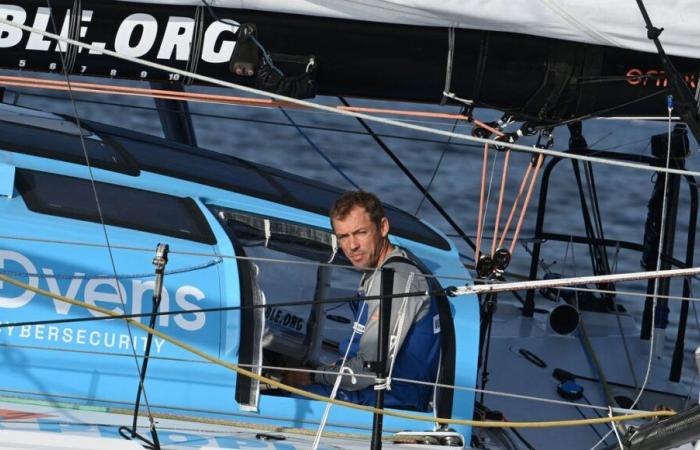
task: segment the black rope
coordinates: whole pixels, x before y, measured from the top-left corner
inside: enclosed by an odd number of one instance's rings
[[[282,77],[286,75],[278,68],[274,64],[270,55],[270,54],[256,38],[252,33],[249,37],[259,50],[267,64]],[[240,27],[241,24],[231,19],[221,19],[216,13],[213,9],[211,5],[205,0],[200,0],[206,7],[208,12],[211,16],[216,21],[229,25],[237,27]]]
[[[445,146],[442,151],[426,188],[426,191],[429,192],[431,188],[439,170],[443,161],[444,157],[452,142],[452,137],[451,135],[445,143]],[[417,216],[427,196],[423,195],[418,205],[414,214]],[[460,121],[456,119],[452,127],[451,132],[454,133]],[[464,108],[461,112],[464,113]]]
[[[634,99],[611,107],[598,110],[592,112],[553,123],[547,122],[535,128],[535,129],[546,128],[555,128],[564,125],[577,122],[596,117],[602,116],[606,114],[625,107],[648,100],[657,96],[667,94],[666,90],[660,90],[639,98]],[[499,109],[497,106],[481,102],[479,106],[491,109]]]
[[[403,163],[379,137],[364,120],[358,117],[356,119],[382,149],[402,171],[419,190],[432,205],[469,246],[474,250],[477,248],[474,243],[468,236],[457,224],[451,217],[433,197],[420,182]],[[343,97],[338,97],[341,102],[346,106],[351,106]]]

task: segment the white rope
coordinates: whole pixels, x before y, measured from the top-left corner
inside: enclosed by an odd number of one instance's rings
[[[399,349],[399,340],[404,327],[407,301],[408,299],[404,297],[400,308],[399,317],[395,326],[395,330],[390,339],[389,352],[389,357],[390,363],[387,375],[383,383],[375,385],[375,390],[384,389],[391,390],[391,384],[392,376],[397,354]]]
[[[604,411],[608,411],[608,406],[590,405],[545,398],[498,391],[484,390],[465,386],[451,385],[407,379],[396,377],[395,381],[456,390],[470,392],[536,402]],[[0,347],[66,352],[71,353],[87,353],[95,355],[125,357],[131,358],[131,354],[68,349],[56,347],[9,344],[0,343]],[[241,367],[255,369],[306,372],[312,374],[337,374],[337,371],[331,371],[303,368],[295,368],[278,366],[247,364],[239,364]],[[204,364],[212,364],[207,361],[158,356],[152,356],[152,359],[180,362],[184,362]],[[51,393],[55,397],[129,404],[129,402],[123,402],[84,397],[80,397]],[[640,410],[632,410],[621,408],[612,408],[616,414],[630,414],[651,411]],[[16,390],[0,388],[0,392],[7,392],[25,394],[34,394],[38,392]],[[374,378],[374,375],[354,374],[355,378]]]
[[[655,334],[656,308],[658,300],[659,279],[656,279],[654,285],[654,292],[651,315],[651,331],[649,345],[650,346],[648,360],[644,380],[639,392],[630,408],[634,408],[642,396],[648,382],[650,374],[655,343],[654,344]],[[661,266],[661,259],[665,234],[666,210],[667,206],[668,174],[664,178],[664,183],[659,240],[657,251],[656,271],[659,271]],[[673,108],[672,101],[672,96],[669,96],[668,115],[667,144],[666,167],[670,167],[671,139],[671,117]]]
[[[610,425],[617,439],[618,445],[619,443],[620,450],[625,450],[618,431],[617,428],[617,424],[611,421]],[[610,407],[609,406],[608,417],[612,419],[613,417],[612,408]]]
[[[229,88],[310,108],[398,127],[458,139],[514,149],[530,153],[536,153],[559,158],[587,161],[615,166],[631,168],[651,172],[659,172],[700,177],[700,172],[666,168],[622,161],[610,160],[591,156],[581,155],[529,146],[475,137],[470,135],[403,123],[396,120],[340,109],[253,88],[186,71],[176,68],[121,54],[110,50],[72,39],[63,37],[46,31],[0,18],[0,23],[44,36],[49,38],[130,62],[198,80],[202,82]]]
[[[613,433],[613,430],[609,430],[593,447],[592,446],[590,450],[594,450],[598,447],[603,443],[604,443],[608,436]]]
[[[676,269],[658,271],[630,272],[630,273],[575,277],[544,280],[525,281],[508,283],[499,283],[457,287],[450,295],[463,295],[504,292],[574,286],[583,284],[604,283],[613,283],[639,280],[678,277],[685,277],[700,274],[700,267]]]
[[[351,384],[356,384],[357,380],[354,373],[351,368],[345,366],[351,347],[356,335],[364,333],[364,325],[359,332],[359,323],[357,320],[353,327],[352,333],[341,362],[330,396],[331,399],[335,399],[344,374],[351,375]],[[330,411],[333,403],[327,401],[324,411],[312,448],[313,450],[317,450],[322,435],[325,428]],[[366,307],[366,303],[363,299],[362,305],[357,315],[358,321]],[[375,278],[370,279],[370,288]]]
[[[451,93],[453,65],[454,53],[455,31],[454,27],[450,26],[448,29],[448,51],[446,63],[445,76],[445,83],[443,93],[443,98],[441,104],[445,103],[447,95],[446,93]]]
[[[390,364],[387,376],[382,385],[376,385],[374,390],[383,389],[391,390],[391,378],[392,376],[397,354],[399,350],[399,340],[402,334],[405,321],[406,310],[408,298],[404,296],[399,311],[399,316],[396,323],[393,335],[391,336],[389,348],[389,356]],[[414,278],[414,272],[410,272],[406,284],[404,288],[404,292],[409,292],[411,286]]]
[[[330,396],[331,399],[335,399],[344,374],[351,375],[351,383],[355,384],[356,380],[354,372],[350,368],[345,366],[352,344],[357,333],[356,332],[354,326],[350,339],[345,352],[335,381]],[[333,403],[327,401],[324,411],[312,448],[313,450],[317,450],[321,438],[326,425],[329,414]],[[367,304],[363,301],[362,305],[358,314],[360,318]]]

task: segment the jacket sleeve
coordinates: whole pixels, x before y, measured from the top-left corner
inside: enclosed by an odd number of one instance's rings
[[[368,318],[363,335],[354,337],[360,339],[359,350],[356,356],[347,360],[340,387],[346,390],[361,390],[373,385],[376,374],[367,368],[367,363],[377,360],[378,332],[378,312],[379,300],[366,301],[369,308],[368,313]],[[408,297],[394,297],[392,301],[391,316],[391,335],[396,335],[394,346],[390,346],[390,356],[394,347],[393,354],[397,355],[413,323],[424,316],[429,308],[429,296],[410,296]],[[393,289],[394,294],[413,292],[427,292],[427,284],[425,278],[416,267],[403,263],[388,266],[395,270]],[[330,385],[335,383],[340,362],[336,366],[326,367],[322,370],[335,372],[337,373],[317,374],[314,378],[315,382]],[[357,374],[369,376],[353,377]],[[401,330],[397,327],[402,321]]]

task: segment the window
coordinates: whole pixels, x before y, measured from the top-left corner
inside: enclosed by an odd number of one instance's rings
[[[240,341],[239,362],[244,365],[268,367],[266,375],[278,376],[274,367],[316,367],[336,362],[352,331],[356,308],[360,305],[356,301],[361,272],[351,267],[343,255],[334,253],[333,236],[329,231],[298,223],[294,223],[214,206],[210,206],[229,234],[240,258],[238,262],[241,291],[241,328]],[[455,351],[454,332],[449,303],[445,295],[435,295],[440,327],[440,368],[437,381],[444,384],[454,384]],[[277,389],[264,390],[264,387],[246,377],[238,377],[236,399],[243,408],[256,408],[259,394],[286,395]],[[452,389],[437,389],[434,393],[433,408],[443,417],[449,417],[452,410]],[[442,289],[435,278],[428,278],[430,289],[436,292]],[[429,272],[417,261],[423,272]],[[434,331],[435,323],[433,315],[432,327]]]
[[[351,334],[353,317],[350,299],[355,298],[361,273],[347,266],[347,260],[338,253],[333,259],[337,264],[326,264],[333,255],[331,232],[308,226],[215,207],[210,207],[231,235],[238,255],[247,257],[238,261],[241,283],[241,342],[254,344],[240,347],[239,361],[244,364],[292,367],[307,365],[317,366],[334,362],[337,358],[342,341]],[[237,383],[237,400],[242,404],[251,405],[256,403],[257,384],[240,379]],[[346,299],[335,303],[327,303],[328,299]]]
[[[193,200],[189,198],[183,198],[101,182],[94,182],[95,190],[99,199],[101,213],[106,224],[159,234],[215,245],[216,240],[205,218]],[[17,187],[30,210],[40,213],[100,223],[100,218],[91,181],[84,179],[22,169],[17,169]]]
[[[342,189],[288,173],[274,168],[248,162],[238,158],[120,129],[100,124],[84,121],[83,125],[97,132],[105,139],[111,139],[117,147],[125,149],[141,170],[148,171],[208,185],[325,215],[327,214],[334,200],[342,194]],[[391,234],[445,250],[450,249],[450,244],[441,236],[432,229],[411,215],[396,208],[385,205],[385,210],[391,226]]]

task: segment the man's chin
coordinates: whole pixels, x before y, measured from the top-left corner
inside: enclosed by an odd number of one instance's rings
[[[361,259],[357,260],[351,259],[351,262],[354,267],[360,269],[368,269],[369,267],[369,262],[365,259]]]

